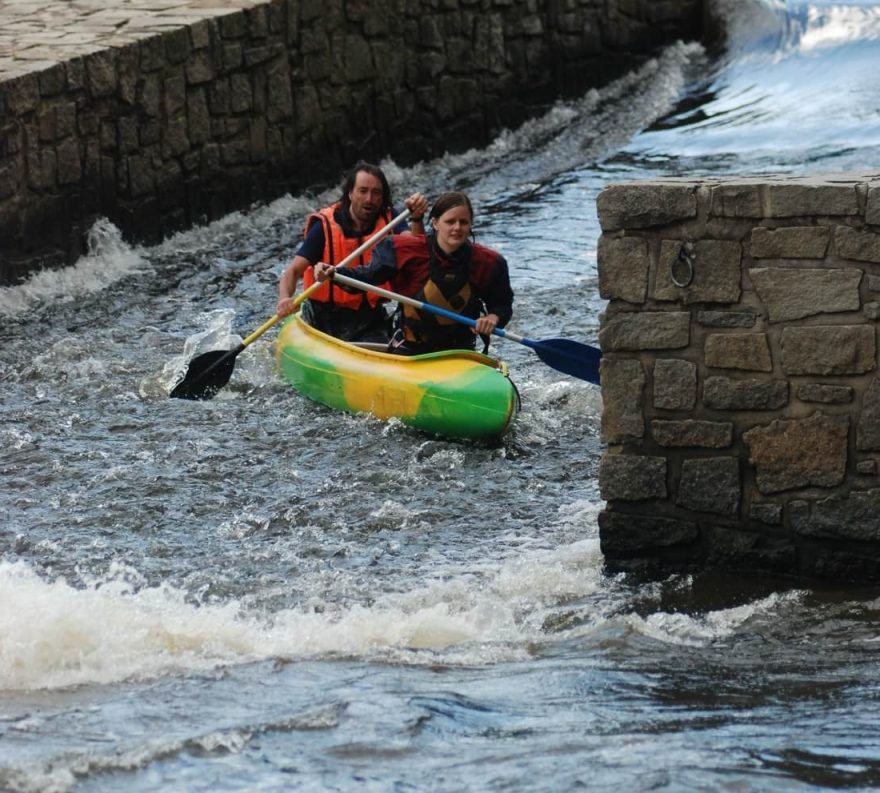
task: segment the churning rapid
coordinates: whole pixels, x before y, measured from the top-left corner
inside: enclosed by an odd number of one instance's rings
[[[269,333],[239,357],[229,386],[207,403],[166,397],[195,353],[233,347],[274,312],[277,280],[299,240],[306,212],[336,196],[337,189],[288,197],[146,248],[132,248],[107,221],[91,229],[91,253],[70,270],[42,274],[0,293],[0,468],[3,557],[0,563],[0,788],[17,791],[298,790],[748,790],[866,789],[880,785],[880,746],[875,737],[879,592],[745,590],[742,582],[674,580],[642,586],[604,575],[597,530],[600,397],[596,387],[558,374],[521,346],[496,342],[523,396],[523,410],[502,445],[484,447],[428,438],[395,423],[336,413],[307,401],[278,380]],[[864,170],[880,166],[880,3],[811,3],[723,0],[732,38],[726,55],[713,60],[696,44],[677,44],[628,77],[497,138],[489,147],[404,168],[383,162],[399,201],[412,190],[465,189],[476,203],[476,237],[507,256],[516,293],[512,330],[533,338],[568,337],[595,345],[598,320],[596,196],[606,183],[654,176]]]

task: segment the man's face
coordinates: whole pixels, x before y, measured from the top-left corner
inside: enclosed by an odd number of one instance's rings
[[[363,228],[372,226],[382,206],[383,200],[382,182],[376,177],[364,171],[359,171],[356,175],[354,187],[349,193],[349,198],[351,203],[350,214],[358,227]]]

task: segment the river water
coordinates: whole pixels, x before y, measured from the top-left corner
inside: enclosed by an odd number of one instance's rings
[[[276,280],[297,245],[305,213],[335,196],[333,191],[287,197],[147,248],[131,248],[106,221],[93,228],[91,253],[74,267],[0,291],[0,789],[16,791],[388,791],[751,790],[875,789],[879,786],[880,590],[828,591],[714,577],[637,584],[604,573],[597,532],[600,398],[597,387],[560,375],[518,344],[497,343],[523,395],[524,409],[502,444],[478,446],[428,438],[397,424],[333,413],[292,392],[274,373],[270,332],[239,356],[231,384],[210,402],[167,399],[186,362],[199,351],[231,348],[274,312]],[[727,55],[712,61],[697,44],[676,44],[632,76],[548,112],[486,148],[405,168],[384,161],[397,197],[455,187],[469,191],[477,207],[476,238],[501,250],[510,260],[516,296],[513,330],[535,339],[563,336],[594,344],[602,302],[597,295],[595,198],[608,182],[655,176],[863,170],[880,166],[880,4],[725,1],[733,38]]]

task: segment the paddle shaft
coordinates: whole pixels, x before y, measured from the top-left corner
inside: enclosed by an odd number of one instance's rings
[[[382,239],[393,231],[394,227],[411,215],[410,210],[406,209],[393,219],[385,226],[365,241],[341,261],[337,266],[342,267],[347,266]],[[277,313],[242,341],[241,350],[255,341],[278,322],[282,318]],[[317,281],[292,300],[295,309],[323,285]]]
[[[477,326],[474,319],[416,299],[392,292],[383,288],[366,283],[353,278],[335,273],[332,280],[345,285],[373,292],[379,295],[446,318],[473,327]],[[530,340],[501,328],[496,328],[491,332],[495,335],[521,343],[526,343]]]
[[[595,384],[599,384],[601,352],[597,348],[567,339],[533,340],[496,327],[491,334],[519,343],[532,349],[544,363],[562,372]],[[371,292],[427,312],[438,315],[474,328],[477,324],[475,319],[450,311],[441,307],[390,291],[334,272],[333,279],[341,284]]]
[[[191,361],[183,378],[170,393],[171,397],[191,399],[200,399],[209,398],[229,381],[234,367],[235,359],[241,352],[281,320],[281,316],[276,313],[242,341],[235,349],[227,351],[215,351],[201,354]],[[406,209],[393,219],[385,226],[366,240],[340,262],[338,266],[345,266],[349,264],[391,232],[401,222],[410,216],[410,210]],[[294,310],[322,286],[321,282],[317,281],[292,300]]]

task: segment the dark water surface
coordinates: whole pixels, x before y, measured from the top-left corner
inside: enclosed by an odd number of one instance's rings
[[[0,789],[19,791],[288,790],[461,791],[874,789],[880,787],[878,592],[794,590],[718,578],[635,585],[604,574],[597,533],[600,397],[596,387],[559,375],[518,344],[497,344],[523,394],[524,408],[511,434],[498,446],[475,446],[424,437],[398,424],[337,414],[307,401],[280,382],[274,370],[270,332],[239,357],[231,385],[209,403],[167,399],[187,360],[200,351],[233,347],[274,312],[277,279],[298,241],[306,212],[336,194],[328,194],[291,196],[146,249],[133,249],[105,222],[94,228],[92,253],[69,271],[45,274],[0,293],[0,544]],[[640,72],[499,138],[489,147],[403,169],[384,162],[399,199],[412,190],[467,189],[476,203],[478,240],[499,248],[511,262],[516,296],[513,331],[535,338],[565,336],[594,344],[601,309],[596,280],[596,195],[607,182],[655,176],[865,170],[880,166],[880,4],[809,4],[725,0],[735,37],[729,55],[714,63],[695,45],[675,45]]]

